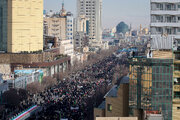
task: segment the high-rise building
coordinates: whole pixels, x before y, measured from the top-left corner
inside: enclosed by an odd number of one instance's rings
[[[85,15],[85,17],[89,19],[89,42],[91,46],[100,46],[102,42],[102,30],[101,23],[102,25],[101,19],[102,11],[101,13],[102,9],[102,0],[77,0],[77,21],[80,16]]]
[[[179,17],[180,9],[180,0],[151,0],[151,31],[152,45],[152,49],[172,49],[172,48],[174,45],[172,44],[174,40],[176,40],[174,41],[180,40],[180,23],[179,25],[180,19],[180,15]],[[179,45],[176,45],[176,50],[178,46]]]
[[[59,14],[55,13],[51,15],[46,15],[44,18],[44,34],[48,36],[51,36],[56,37],[61,40],[71,40],[72,43],[73,39],[73,14],[70,12],[66,12],[65,8],[64,7],[64,3],[62,3],[62,9],[61,9]]]
[[[158,57],[170,57],[174,59],[174,63],[173,88],[173,110],[172,115],[174,120],[176,120],[180,119],[179,113],[180,101],[180,57],[179,59],[180,54],[179,49],[180,51],[180,23],[180,0],[151,0],[151,39],[152,37],[151,44],[151,53],[156,54],[154,53],[159,53]],[[170,56],[172,55],[167,54],[168,52],[172,54],[173,53],[174,53],[172,57]],[[166,49],[166,51],[163,51],[163,55],[162,53],[162,49],[163,50]],[[159,51],[160,49],[161,51],[161,52]],[[151,56],[154,57],[154,55]]]
[[[30,0],[26,1],[12,0],[0,0],[0,46],[0,50],[3,51],[13,53],[18,53],[24,51],[28,51],[28,52],[32,51],[36,51],[43,50],[43,0]]]
[[[67,12],[66,19],[66,39],[71,40],[71,43],[73,43],[73,36],[74,34],[73,31],[74,33],[73,28],[73,19],[74,21],[73,14],[71,12]]]
[[[89,36],[88,38],[89,32],[89,19],[84,15],[79,16],[77,19],[75,19],[76,28],[75,26],[74,30],[75,31],[74,38],[74,47],[77,48],[82,48],[86,46],[88,46],[89,42],[88,39],[89,41]]]
[[[82,32],[87,34],[88,36],[89,32],[89,19],[84,15],[82,15],[78,17],[76,21],[77,22],[76,25],[77,23],[76,31],[78,32]]]
[[[0,51],[7,51],[7,0],[1,0],[0,3]]]
[[[44,20],[44,25],[47,27],[43,27],[46,29],[44,30],[46,35],[56,37],[61,40],[65,40],[66,38],[66,17],[57,15],[53,15],[52,17],[45,17]]]
[[[148,117],[146,115],[151,113],[159,115],[162,115],[164,120],[172,120],[172,112],[173,84],[173,59],[165,59],[149,58],[145,58],[137,57],[139,58],[134,58],[130,59],[130,70],[129,78],[130,76],[129,84],[130,88],[128,89],[130,90],[129,95],[129,99],[130,115],[132,115],[139,116],[140,120],[143,118],[143,113],[146,113],[144,117]]]

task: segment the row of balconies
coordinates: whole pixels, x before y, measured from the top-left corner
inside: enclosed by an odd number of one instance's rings
[[[161,20],[153,19],[152,18],[151,23],[180,23],[180,21],[178,20],[171,20],[163,19]]]
[[[180,29],[180,28],[171,28],[159,27],[151,27],[151,34],[162,34],[175,35],[180,35],[179,29]]]
[[[155,11],[159,10],[158,11],[160,10],[165,11],[176,11],[180,10],[180,6],[178,5],[180,5],[180,1],[178,2],[171,2],[171,3],[160,1],[162,2],[152,2],[151,0],[151,10]]]
[[[151,3],[176,3],[180,2],[180,0],[151,0]]]
[[[171,24],[171,22],[175,23],[180,22],[180,15],[177,16],[173,15],[151,15],[151,21],[154,22],[170,22]]]
[[[155,21],[157,22],[152,22],[151,25],[151,27],[177,27],[175,28],[180,27],[180,22],[174,23],[165,22],[161,23],[163,22],[159,22]]]
[[[179,9],[178,11],[166,11],[160,10],[158,11],[151,11],[151,15],[179,15],[180,13]]]
[[[165,7],[167,8],[153,8],[150,10],[155,11],[179,11],[180,9],[179,8],[171,7],[173,8],[169,8]]]
[[[52,29],[52,31],[59,31],[59,29]]]

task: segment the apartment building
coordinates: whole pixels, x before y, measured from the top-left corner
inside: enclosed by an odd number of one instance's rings
[[[180,0],[151,0],[151,36],[153,40],[152,40],[153,42],[152,43],[153,49],[171,49],[173,46],[176,50],[178,49],[178,45],[180,38]],[[175,40],[178,43],[174,43]]]
[[[60,41],[60,53],[66,55],[64,54],[72,56],[74,54],[73,43],[72,45],[71,40],[62,40],[64,41]]]
[[[44,20],[44,24],[47,26],[44,31],[45,31],[45,32],[47,36],[51,36],[56,37],[61,40],[65,40],[66,38],[66,17],[57,15],[53,15],[52,17],[45,17]]]
[[[179,106],[180,108],[180,56],[180,29],[180,0],[151,0],[151,39],[152,37],[151,44],[151,49],[153,54],[152,57],[161,58],[166,59],[167,57],[175,59],[174,60],[174,67],[173,84],[174,82],[173,89],[173,115],[173,119],[176,120],[180,119],[179,112],[180,114]],[[158,54],[158,55],[155,54],[159,53]]]
[[[73,28],[74,30],[73,25],[73,19],[74,21],[73,14],[70,12],[69,11],[66,15],[66,39],[71,40],[71,43],[73,43],[73,36],[74,34],[73,31],[74,33]]]
[[[75,32],[74,37],[74,45],[75,49],[84,48],[84,47],[89,45],[89,19],[84,15],[83,15],[79,16],[79,17],[75,19],[75,22],[76,26],[74,32],[75,30],[74,34]]]
[[[0,51],[7,51],[7,0],[1,0],[0,5],[0,32],[1,30],[0,34],[1,38],[0,36]]]
[[[148,114],[158,115],[159,117],[162,116],[164,120],[174,120],[172,116],[173,112],[172,111],[173,83],[173,59],[143,58],[139,57],[130,59],[129,64],[130,62],[130,67],[129,72],[130,70],[129,78],[130,76],[129,85],[129,91],[130,89],[129,96],[129,101],[130,115],[138,117],[138,120],[144,120],[144,118],[149,118]]]
[[[101,20],[102,12],[102,0],[77,0],[77,19],[83,15],[85,15],[85,17],[89,19],[89,29],[88,27],[89,34],[89,41],[90,45],[94,47],[99,46],[101,45],[102,41],[102,18]]]
[[[16,0],[0,0],[0,37],[1,35],[0,42],[0,51],[3,51],[13,53],[18,53],[24,51],[28,51],[28,52],[32,51],[36,51],[43,50],[43,0],[22,0],[24,1]]]
[[[88,36],[89,32],[89,19],[84,15],[80,15],[77,19],[77,24],[76,22],[77,26],[76,31],[78,32],[82,32],[87,34]]]

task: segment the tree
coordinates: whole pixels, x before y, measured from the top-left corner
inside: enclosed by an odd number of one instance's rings
[[[42,92],[44,90],[44,86],[43,86],[38,82],[34,82],[32,83],[27,85],[27,89],[30,93],[34,94],[40,92]]]
[[[19,105],[20,101],[20,96],[18,94],[16,89],[11,89],[3,93],[3,99],[5,103],[8,103],[6,104],[12,107],[15,107]]]
[[[20,101],[22,101],[28,98],[28,92],[24,89],[19,89],[19,93]]]
[[[121,33],[125,34],[129,29],[128,25],[123,22],[121,22],[116,26],[117,32],[117,33]]]
[[[122,78],[122,77],[127,75],[128,73],[128,68],[124,65],[119,65],[115,67],[114,70],[113,80],[112,83],[115,84],[119,81],[116,81]]]
[[[42,82],[41,85],[42,86],[44,86],[44,88],[48,88],[56,84],[57,82],[57,80],[56,79],[49,76],[45,77],[44,77]]]

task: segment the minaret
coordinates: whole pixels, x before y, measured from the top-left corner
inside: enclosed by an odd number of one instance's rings
[[[130,24],[129,32],[129,36],[133,35],[132,34],[132,25]]]
[[[140,23],[140,35],[142,35],[142,25]]]
[[[66,10],[64,8],[64,0],[63,0],[62,4],[62,8],[60,12],[60,16],[66,16]]]

